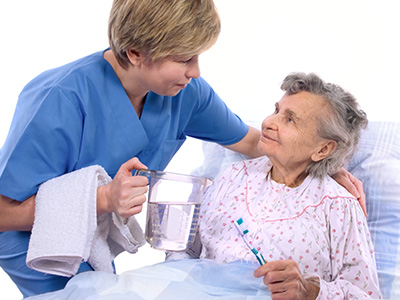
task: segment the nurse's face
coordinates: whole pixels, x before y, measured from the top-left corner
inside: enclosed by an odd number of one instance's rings
[[[199,61],[199,56],[197,55],[190,57],[181,57],[167,58],[155,64],[146,63],[140,64],[142,84],[145,89],[164,96],[174,96],[187,86],[192,78],[197,78],[200,76]]]

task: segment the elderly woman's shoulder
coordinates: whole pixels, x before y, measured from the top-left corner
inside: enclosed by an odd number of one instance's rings
[[[319,180],[318,186],[318,190],[320,190],[324,196],[328,197],[339,198],[337,197],[344,198],[357,199],[341,185],[337,182],[331,177],[326,175],[323,179]]]
[[[347,207],[349,208],[357,205],[358,201],[356,197],[354,196],[332,178],[330,176],[326,176],[324,179],[320,180],[317,189],[320,199],[329,207],[333,205],[339,207]]]

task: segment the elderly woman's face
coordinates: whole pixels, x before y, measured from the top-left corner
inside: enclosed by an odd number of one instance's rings
[[[288,169],[305,170],[308,165],[316,158],[315,154],[320,150],[325,141],[317,136],[317,117],[325,113],[329,106],[326,100],[311,93],[303,91],[293,95],[285,95],[276,105],[275,112],[264,120],[262,126],[262,136],[258,144],[258,149],[270,158],[273,164]]]

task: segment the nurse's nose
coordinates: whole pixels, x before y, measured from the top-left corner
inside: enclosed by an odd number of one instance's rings
[[[198,60],[196,60],[189,63],[188,66],[186,74],[187,79],[188,78],[199,78],[200,76],[200,71],[199,64]]]

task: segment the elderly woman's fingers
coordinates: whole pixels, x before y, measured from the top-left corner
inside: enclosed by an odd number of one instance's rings
[[[297,263],[293,260],[271,261],[260,267],[254,272],[254,276],[259,277],[264,276],[263,281],[268,287],[268,288],[271,293],[271,299],[316,299],[320,289],[312,283],[308,282],[302,275]]]

